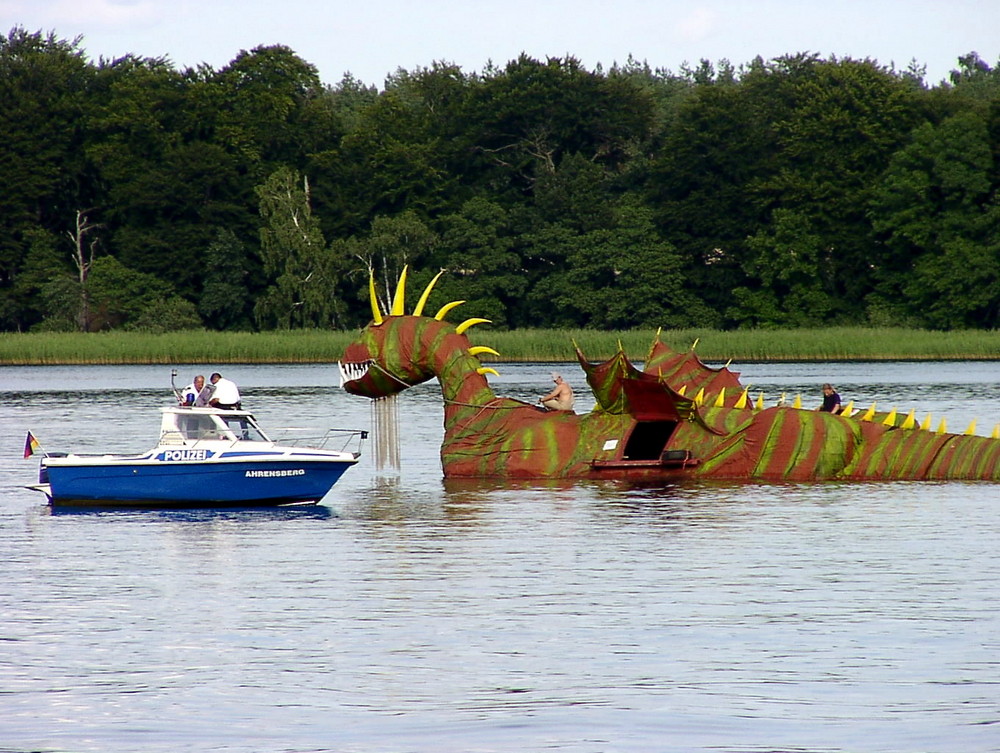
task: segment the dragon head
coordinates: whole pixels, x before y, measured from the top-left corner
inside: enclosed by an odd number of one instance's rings
[[[387,397],[428,380],[438,373],[437,355],[450,337],[462,336],[469,327],[488,320],[476,318],[467,320],[456,326],[443,321],[445,314],[465,301],[454,301],[443,306],[434,317],[423,316],[423,311],[433,287],[442,273],[435,276],[421,296],[411,316],[404,313],[407,268],[403,268],[388,315],[383,314],[377,300],[373,274],[369,279],[369,295],[374,318],[346,349],[339,363],[342,387],[350,393],[371,398]],[[486,352],[495,353],[490,347],[467,348],[471,356]]]

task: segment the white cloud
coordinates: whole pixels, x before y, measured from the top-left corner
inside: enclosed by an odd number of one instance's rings
[[[689,13],[677,24],[676,28],[682,38],[687,42],[693,42],[703,40],[712,34],[716,29],[719,16],[715,11],[705,8],[696,8]]]
[[[54,28],[61,31],[70,27],[112,28],[151,23],[162,17],[163,11],[157,9],[157,0],[0,0],[0,15],[25,19],[24,26],[30,29],[40,26],[46,29]]]

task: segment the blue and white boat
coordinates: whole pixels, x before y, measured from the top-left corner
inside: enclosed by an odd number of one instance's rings
[[[151,451],[136,455],[47,453],[40,461],[39,484],[30,488],[46,493],[52,505],[174,507],[265,506],[317,503],[348,469],[359,461],[361,441],[367,437],[367,431],[331,429],[310,448],[298,443],[277,444],[264,433],[251,413],[244,410],[224,410],[206,407],[171,406],[163,408],[159,441]],[[341,449],[326,449],[326,445],[339,445]]]

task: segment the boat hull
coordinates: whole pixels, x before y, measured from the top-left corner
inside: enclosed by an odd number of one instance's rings
[[[265,462],[257,460],[243,462],[183,463],[50,464],[45,467],[51,503],[76,506],[101,505],[184,507],[282,505],[318,502],[356,461],[352,459],[321,460],[317,459],[290,459]]]

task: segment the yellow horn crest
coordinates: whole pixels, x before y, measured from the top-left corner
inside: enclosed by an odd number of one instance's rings
[[[476,372],[481,375],[492,374],[499,377],[499,372],[492,368],[488,367],[481,367],[476,369]]]
[[[484,323],[491,323],[490,320],[481,318],[471,318],[464,321],[456,327],[456,333],[461,335],[462,334],[474,325]]]
[[[421,316],[430,294],[435,284],[444,272],[442,269],[430,282],[427,286],[419,299],[417,304],[413,312],[413,316]]]
[[[390,315],[395,316],[403,316],[405,313],[405,287],[408,265],[404,265],[397,284],[391,308]]]
[[[374,275],[374,271],[370,269],[369,284],[369,294],[373,317],[373,321],[375,325],[380,325],[383,321],[383,317],[380,310],[375,289]]]
[[[478,356],[482,354],[488,354],[499,357],[500,355],[497,351],[492,348],[485,346],[475,346],[469,349],[469,353],[474,356]]]
[[[440,321],[453,309],[460,305],[464,304],[465,300],[459,300],[448,303],[441,307],[434,317],[434,319]]]

